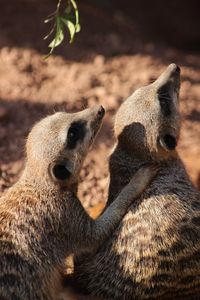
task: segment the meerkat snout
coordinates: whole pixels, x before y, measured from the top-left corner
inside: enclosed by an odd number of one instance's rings
[[[105,113],[105,108],[104,110],[103,106],[100,105],[99,110],[98,108],[97,114],[99,118],[103,117]]]
[[[61,184],[63,186],[67,185],[69,187],[74,184],[78,177],[84,159],[101,125],[105,112],[104,108],[100,105],[75,113],[58,112],[42,120],[34,126],[29,135],[27,143],[27,172],[31,172],[33,168],[32,167],[34,164],[34,174],[36,171],[38,180],[50,180],[57,184]]]

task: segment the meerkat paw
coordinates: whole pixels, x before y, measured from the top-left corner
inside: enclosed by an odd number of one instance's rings
[[[142,192],[143,190],[147,188],[147,187],[155,177],[157,174],[159,170],[159,166],[155,164],[147,164],[143,166],[135,173],[135,174],[130,181],[130,183],[134,185],[138,190],[138,192]]]

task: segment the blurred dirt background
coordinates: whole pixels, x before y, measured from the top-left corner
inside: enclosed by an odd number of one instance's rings
[[[182,132],[178,150],[185,163],[194,184],[200,188],[200,47],[200,29],[198,1],[168,1],[164,6],[162,1],[151,1],[151,6],[144,1],[78,1],[82,28],[72,45],[63,44],[48,60],[42,60],[47,51],[47,42],[42,41],[49,28],[43,22],[47,15],[55,10],[56,1],[16,0],[9,1],[1,0],[0,39],[0,192],[2,192],[15,182],[23,169],[24,159],[24,145],[27,134],[34,123],[42,117],[55,111],[62,109],[69,111],[76,111],[100,103],[106,108],[107,112],[102,129],[94,146],[87,158],[81,176],[81,182],[79,192],[80,197],[87,210],[95,206],[98,210],[106,199],[108,182],[108,172],[107,167],[108,157],[114,143],[112,131],[112,123],[113,117],[120,104],[139,86],[147,84],[157,77],[169,63],[175,62],[181,66],[182,72],[182,84],[180,98],[180,104],[183,120]]]

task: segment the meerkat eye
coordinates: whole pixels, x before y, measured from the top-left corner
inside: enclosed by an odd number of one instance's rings
[[[68,132],[67,141],[68,147],[71,149],[75,148],[78,140],[79,140],[79,131],[77,127],[70,127]]]
[[[76,146],[78,141],[82,141],[84,138],[86,131],[86,129],[85,122],[81,121],[77,121],[77,122],[72,123],[68,131],[67,140],[67,145],[69,149],[74,149]]]
[[[170,83],[166,83],[166,84],[160,87],[158,91],[158,97],[160,104],[161,110],[164,116],[167,117],[171,115],[172,103],[172,98],[170,93],[170,89],[171,87]]]
[[[76,138],[77,135],[78,137],[78,133],[79,133],[77,128],[70,128],[68,134],[68,139],[72,139],[71,140]]]

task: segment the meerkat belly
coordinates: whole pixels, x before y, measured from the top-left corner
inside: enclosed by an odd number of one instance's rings
[[[178,197],[174,194],[166,196],[167,192],[167,187],[164,194],[160,193],[156,196],[155,188],[153,185],[151,190],[144,194],[142,201],[139,199],[135,201],[115,232],[108,242],[102,246],[95,256],[83,260],[75,270],[81,285],[94,295],[103,297],[103,299],[160,299],[172,299],[172,297],[183,299],[192,299],[193,294],[196,300],[200,292],[200,272],[199,268],[200,256],[200,231],[194,222],[198,223],[198,210],[196,209],[195,216],[195,220],[192,214],[192,205],[198,202],[192,202],[193,204],[182,203]],[[153,196],[149,196],[152,192]]]

